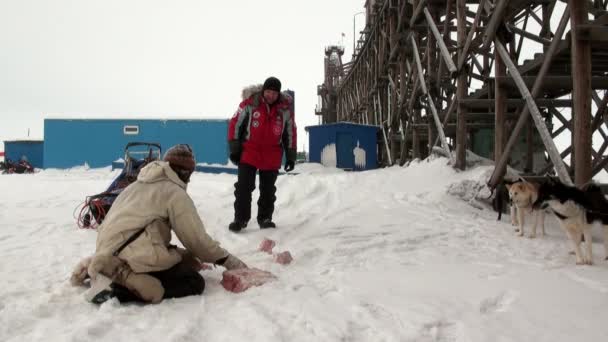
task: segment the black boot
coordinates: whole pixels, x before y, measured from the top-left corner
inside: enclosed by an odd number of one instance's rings
[[[258,220],[258,223],[261,229],[272,228],[276,228],[276,225],[271,219],[267,218],[266,219]]]
[[[247,222],[237,221],[236,220],[229,224],[229,230],[233,232],[238,232],[247,226]]]

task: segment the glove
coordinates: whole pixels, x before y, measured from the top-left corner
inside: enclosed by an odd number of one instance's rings
[[[236,165],[240,163],[241,154],[242,150],[241,142],[238,140],[230,140],[229,143],[230,153],[229,157],[232,163]]]
[[[293,170],[295,166],[295,164],[293,160],[287,160],[284,167],[285,172],[289,172]]]
[[[293,170],[295,166],[295,162],[297,155],[297,151],[294,149],[290,148],[286,150],[286,161],[284,169],[287,173]]]
[[[229,254],[225,261],[221,265],[225,267],[228,270],[233,270],[237,269],[248,268],[248,267],[245,263],[235,256],[231,254]]]

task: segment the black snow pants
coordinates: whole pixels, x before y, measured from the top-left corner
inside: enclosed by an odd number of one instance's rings
[[[205,281],[198,271],[192,268],[191,264],[182,261],[171,268],[166,270],[147,273],[160,280],[165,291],[162,299],[183,297],[193,295],[199,295],[203,293],[205,286]],[[113,282],[112,286],[114,295],[121,303],[130,302],[141,302],[141,299],[126,288]]]
[[[252,193],[255,188],[255,184],[257,168],[251,165],[240,163],[238,169],[238,178],[235,184],[235,200],[234,204],[235,214],[234,220],[240,222],[248,222],[251,217],[251,209]],[[258,209],[257,218],[258,222],[267,219],[272,220],[272,216],[274,211],[274,204],[276,200],[276,189],[275,185],[278,175],[278,170],[259,170],[260,192],[260,196],[258,202]]]

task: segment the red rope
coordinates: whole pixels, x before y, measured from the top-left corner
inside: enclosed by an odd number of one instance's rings
[[[96,229],[98,226],[98,222],[106,213],[101,200],[90,200],[87,198],[80,211],[77,220],[77,224],[79,228],[84,229]],[[96,216],[93,216],[93,210],[91,210],[91,206],[95,208]]]

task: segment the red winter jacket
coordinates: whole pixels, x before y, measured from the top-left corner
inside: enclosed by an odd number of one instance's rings
[[[240,141],[242,149],[240,162],[251,165],[260,170],[277,170],[281,167],[283,148],[287,148],[287,159],[295,161],[297,142],[297,131],[294,114],[291,109],[292,99],[288,94],[282,92],[276,103],[271,106],[267,105],[264,100],[261,92],[256,92],[241,102],[237,111],[231,119],[229,124],[228,137],[229,142]]]

